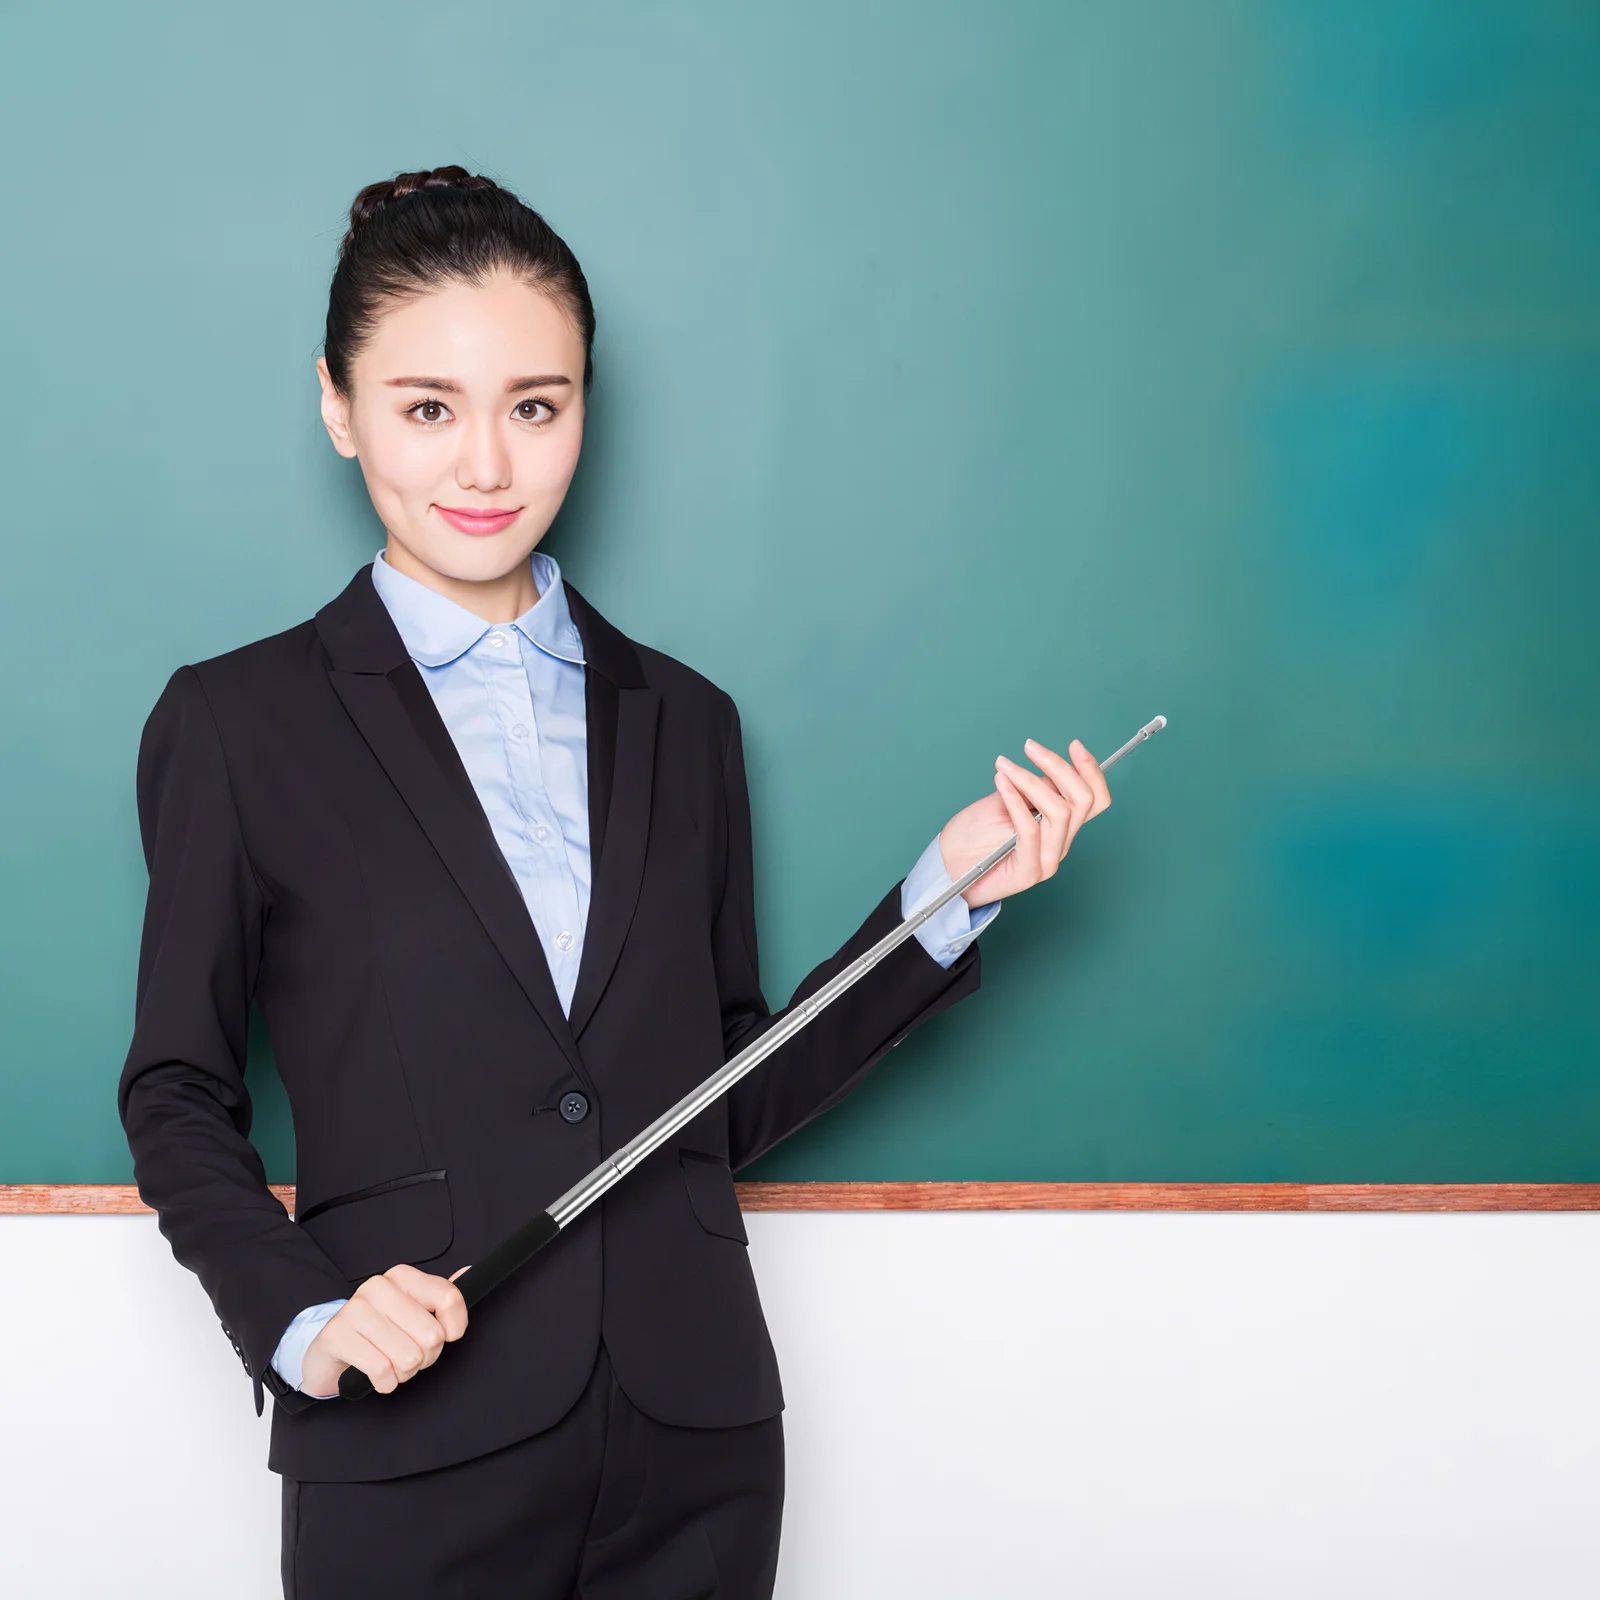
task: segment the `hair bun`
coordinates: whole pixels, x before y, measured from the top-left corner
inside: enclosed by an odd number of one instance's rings
[[[570,319],[583,340],[583,390],[587,394],[593,378],[594,309],[587,282],[572,251],[543,217],[500,183],[454,164],[423,171],[404,172],[361,188],[349,208],[349,228],[341,244],[330,287],[324,346],[327,375],[340,395],[351,396],[354,358],[369,342],[379,321],[399,302],[451,284],[482,286],[495,272],[505,272],[529,288],[550,296]]]
[[[469,189],[500,188],[493,180],[470,172],[459,165],[447,165],[428,170],[401,173],[392,178],[367,185],[358,192],[350,207],[348,229],[341,247],[345,247],[384,205],[427,189],[454,187]]]

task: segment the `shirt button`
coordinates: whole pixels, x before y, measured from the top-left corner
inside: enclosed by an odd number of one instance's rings
[[[558,935],[556,941],[557,945],[564,951],[570,949],[573,943],[573,936],[569,931],[563,930]]]
[[[514,737],[520,740],[526,738],[529,730],[525,725],[519,723],[513,726],[512,733]]]
[[[491,644],[495,648],[499,648],[503,646],[505,642],[504,635],[497,632],[493,632],[489,635]]]
[[[578,1091],[572,1091],[562,1096],[559,1105],[560,1116],[571,1124],[580,1122],[588,1115],[589,1103],[586,1096]]]
[[[535,837],[541,843],[546,841],[549,835],[549,830],[545,825],[541,824],[535,827]]]

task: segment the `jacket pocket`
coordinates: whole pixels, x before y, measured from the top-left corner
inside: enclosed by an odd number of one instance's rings
[[[320,1201],[298,1214],[295,1219],[348,1277],[358,1282],[403,1262],[419,1267],[447,1251],[453,1240],[453,1210],[445,1168],[397,1177]]]
[[[728,1162],[722,1158],[686,1149],[680,1149],[680,1158],[691,1205],[700,1224],[708,1232],[746,1244],[748,1239]]]

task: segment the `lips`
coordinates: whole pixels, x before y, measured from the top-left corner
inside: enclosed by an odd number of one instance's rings
[[[499,509],[451,508],[436,506],[435,508],[445,520],[460,531],[473,535],[487,535],[499,532],[511,524],[520,513],[521,508]]]

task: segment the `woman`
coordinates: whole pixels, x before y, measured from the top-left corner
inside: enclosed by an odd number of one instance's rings
[[[587,1213],[469,1317],[454,1280],[479,1253],[529,1218],[774,1021],[759,988],[748,801],[738,712],[729,696],[690,667],[622,634],[536,548],[560,508],[580,454],[595,318],[579,263],[539,216],[493,182],[451,166],[368,186],[355,199],[329,298],[321,412],[336,449],[359,462],[387,543],[312,620],[173,672],[143,731],[136,787],[150,886],[141,947],[136,1025],[117,1096],[141,1191],[180,1262],[198,1274],[256,1389],[275,1395],[268,1467],[282,1474],[285,1595],[768,1596],[774,1583],[783,1487],[782,1396],[730,1175],[838,1100],[912,1027],[979,987],[978,932],[1006,898],[1054,874],[1079,827],[1111,803],[1100,767],[1076,740],[1069,759],[1029,742],[1039,773],[998,758],[993,791],[956,814],[838,952],[807,975],[791,1007],[1015,832],[1018,847]],[[246,1029],[252,995],[270,1028],[297,1135],[297,1216],[286,1216],[247,1137]],[[337,1378],[358,1366],[378,1393],[341,1402]]]

